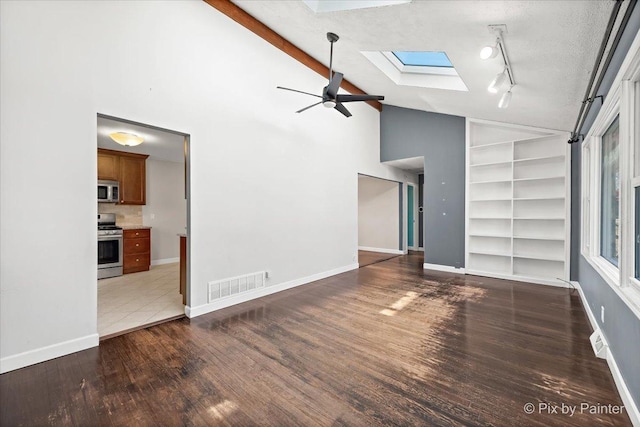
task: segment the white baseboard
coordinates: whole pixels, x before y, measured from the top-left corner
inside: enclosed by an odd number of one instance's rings
[[[359,245],[358,250],[374,252],[385,253],[401,255],[405,254],[405,252],[401,250],[391,249],[382,248],[368,247],[360,246]]]
[[[178,257],[174,258],[169,258],[154,260],[151,261],[151,266],[162,265],[164,264],[177,263],[180,261],[180,258]]]
[[[36,349],[0,359],[0,374],[8,372],[38,363],[42,362],[94,347],[98,346],[99,342],[99,336],[98,333]]]
[[[349,265],[298,279],[262,288],[217,300],[214,302],[194,307],[185,306],[185,314],[190,318],[196,317],[205,314],[221,309],[262,297],[289,289],[349,271],[358,269],[359,265],[357,262]]]
[[[447,272],[459,274],[465,274],[465,269],[463,268],[458,268],[450,266],[436,264],[424,263],[423,265],[423,269],[427,269],[432,270]]]
[[[536,284],[548,286],[566,288],[571,288],[571,285],[563,281],[559,280],[554,280],[544,279],[532,277],[501,274],[494,273],[475,270],[471,270],[467,269],[466,272],[467,275],[472,275],[515,281],[533,284]]]
[[[616,362],[610,347],[607,350],[607,355],[606,360],[620,396],[632,423],[636,427],[640,427],[640,411],[636,405]],[[579,282],[573,281],[571,282],[577,289],[593,330],[597,330],[600,329],[600,333],[604,336],[604,332],[600,328],[580,285]],[[605,341],[607,339],[605,335],[604,337]]]

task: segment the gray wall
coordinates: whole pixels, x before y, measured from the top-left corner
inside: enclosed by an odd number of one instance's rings
[[[612,353],[636,404],[640,406],[640,320],[591,266],[580,253],[580,193],[581,153],[579,143],[572,146],[572,204],[571,275],[573,280],[578,280],[601,329],[607,339]],[[640,7],[636,7],[632,14],[598,92],[603,95],[607,94],[627,52],[640,27]],[[580,133],[587,134],[600,110],[600,102],[596,100]],[[605,306],[605,324],[600,321],[600,306]]]
[[[465,219],[465,121],[463,117],[420,111],[385,105],[381,114],[381,161],[395,160],[420,156],[424,156],[425,168],[423,194],[424,200],[423,222],[424,244],[424,262],[455,267],[464,267]]]

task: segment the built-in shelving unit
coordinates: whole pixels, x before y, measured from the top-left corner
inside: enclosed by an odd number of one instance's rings
[[[568,135],[554,131],[509,125],[479,120],[467,119],[467,140],[466,273],[550,284],[560,284],[569,278],[569,196],[570,185]]]

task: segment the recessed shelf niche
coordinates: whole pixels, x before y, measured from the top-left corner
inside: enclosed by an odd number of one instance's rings
[[[466,273],[550,284],[560,284],[562,280],[568,280],[569,262],[568,240],[569,232],[569,154],[566,133],[471,119],[467,119],[467,208]]]

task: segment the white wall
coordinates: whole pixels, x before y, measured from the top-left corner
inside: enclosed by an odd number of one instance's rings
[[[314,100],[299,94],[275,90],[277,84],[318,92],[326,83],[325,78],[308,69],[201,1],[89,2],[0,2],[0,81],[1,201],[0,371],[5,371],[98,344],[96,274],[96,116],[97,112],[191,134],[191,294],[189,306],[207,308],[207,281],[265,269],[271,272],[270,286],[336,269],[352,267],[357,255],[357,172],[399,180],[405,176],[396,169],[379,164],[379,113],[366,104],[350,104],[352,118],[319,107],[298,115],[293,112]]]
[[[399,183],[365,176],[360,176],[358,180],[358,246],[364,249],[380,249],[398,251],[399,247],[400,219],[399,214]]]
[[[143,224],[152,227],[151,242],[151,261],[166,260],[179,257],[179,239],[176,234],[186,232],[186,216],[187,208],[185,196],[184,177],[184,163],[147,159],[146,164],[146,182],[147,186],[146,199],[146,205],[142,207]]]

